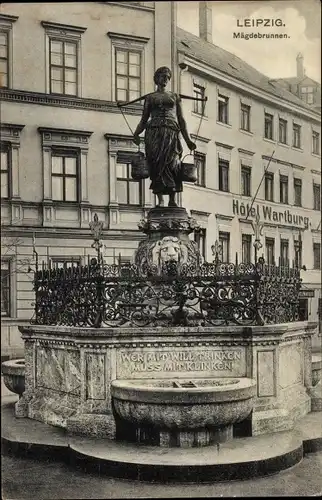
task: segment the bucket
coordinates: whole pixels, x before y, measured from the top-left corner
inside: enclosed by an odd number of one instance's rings
[[[182,159],[181,164],[181,171],[182,181],[187,182],[195,183],[197,180],[197,168],[195,164],[194,157],[192,154],[188,154]]]
[[[149,170],[146,161],[144,153],[140,151],[139,151],[133,155],[131,162],[131,176],[133,180],[140,180],[145,179],[149,177]]]

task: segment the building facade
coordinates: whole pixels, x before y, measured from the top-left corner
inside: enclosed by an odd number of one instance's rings
[[[130,100],[154,90],[153,72],[163,64],[172,68],[171,90],[192,96],[208,96],[204,110],[198,102],[183,100],[183,108],[189,131],[198,144],[194,160],[198,165],[198,181],[196,185],[186,183],[179,200],[201,224],[201,230],[194,235],[206,260],[212,260],[211,245],[220,241],[222,261],[249,260],[254,258],[252,222],[258,212],[264,225],[261,238],[266,261],[298,262],[303,265],[303,316],[316,320],[320,295],[321,228],[320,203],[321,178],[320,157],[320,115],[283,87],[269,83],[268,79],[234,56],[212,44],[209,11],[205,2],[200,2],[200,38],[176,28],[175,2],[83,2],[76,4],[41,4],[37,9],[25,4],[7,4],[2,7],[0,21],[2,51],[1,68],[1,202],[2,236],[1,274],[2,355],[21,355],[22,347],[18,325],[31,319],[33,306],[32,281],[36,258],[57,267],[87,263],[87,255],[95,255],[89,225],[95,212],[104,224],[104,259],[109,263],[130,259],[143,235],[137,229],[138,224],[155,202],[147,181],[133,181],[130,175],[130,158],[137,149],[131,138],[143,108],[139,103],[123,108],[128,125],[116,105],[117,100]],[[256,198],[247,217],[255,193]],[[318,140],[313,143],[313,133]]]
[[[116,105],[117,100],[131,100],[154,90],[153,75],[156,67],[175,64],[174,40],[175,10],[172,2],[83,2],[55,4],[6,4],[1,6],[0,26],[1,34],[1,210],[2,232],[1,277],[2,355],[19,355],[23,349],[17,325],[31,320],[34,296],[32,284],[36,250],[38,259],[59,267],[87,262],[87,254],[95,255],[89,225],[95,212],[104,224],[104,258],[109,262],[130,258],[143,235],[138,232],[137,225],[151,207],[153,200],[148,183],[133,181],[130,176],[129,159],[138,148],[131,140],[132,134]],[[126,107],[126,117],[132,130],[137,126],[142,110],[142,104]]]
[[[300,309],[301,319],[318,321],[321,315],[321,116],[317,109],[311,106],[277,83],[273,82],[237,57],[213,44],[211,40],[211,16],[205,6],[205,14],[200,17],[200,37],[177,28],[178,68],[178,85],[182,94],[208,97],[204,110],[199,104],[184,103],[184,111],[197,143],[196,157],[199,168],[198,183],[185,185],[182,202],[198,220],[203,230],[198,237],[206,260],[211,260],[211,247],[217,240],[220,244],[222,260],[233,262],[237,259],[244,262],[254,261],[254,230],[252,225],[258,214],[263,225],[261,232],[261,248],[258,255],[264,257],[266,262],[300,266],[302,282]]]

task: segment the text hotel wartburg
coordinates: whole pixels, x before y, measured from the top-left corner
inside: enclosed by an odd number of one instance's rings
[[[280,28],[286,27],[282,19],[278,18],[277,19],[271,18],[247,18],[243,19],[237,19],[236,24],[237,28],[243,28],[248,30],[246,31],[233,31],[233,39],[242,39],[246,40],[253,39],[273,39],[290,38],[290,36],[285,33],[279,33],[269,32],[268,30],[275,27]],[[250,31],[249,28],[254,28],[263,29],[263,32],[255,31],[254,30]]]

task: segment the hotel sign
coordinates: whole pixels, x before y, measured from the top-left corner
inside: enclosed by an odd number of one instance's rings
[[[252,208],[250,203],[245,204],[237,200],[233,200],[233,213],[234,215],[255,218],[257,214],[260,216],[260,219],[269,222],[281,223],[299,227],[299,226],[308,229],[310,224],[309,218],[304,216],[299,215],[288,209],[281,211],[274,210],[271,206],[255,204]]]

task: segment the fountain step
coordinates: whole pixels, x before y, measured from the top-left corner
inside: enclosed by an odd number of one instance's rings
[[[135,479],[145,481],[174,482],[210,482],[262,476],[279,472],[300,462],[304,453],[315,451],[322,448],[321,412],[310,413],[300,421],[295,430],[245,438],[239,438],[217,446],[185,449],[175,448],[164,448],[122,443],[105,439],[86,438],[78,436],[68,436],[64,430],[32,420],[24,418],[18,419],[14,417],[14,409],[12,398],[2,405],[2,439],[3,449],[23,456],[38,455],[60,459],[77,467],[81,467],[88,472],[95,472],[103,475]]]

